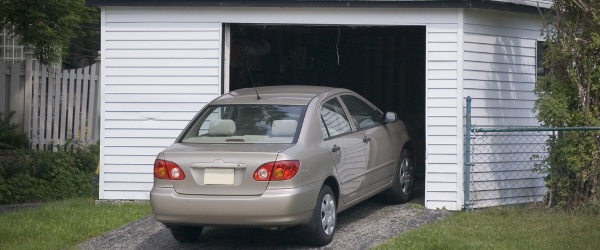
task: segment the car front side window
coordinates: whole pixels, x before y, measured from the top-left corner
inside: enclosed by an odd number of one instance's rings
[[[355,96],[349,95],[345,95],[340,97],[351,115],[352,120],[358,129],[362,129],[379,125],[381,125],[382,113],[376,109],[373,108],[368,104]]]

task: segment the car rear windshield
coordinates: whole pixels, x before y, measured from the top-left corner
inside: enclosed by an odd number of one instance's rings
[[[211,105],[195,120],[181,141],[185,143],[294,143],[298,135],[305,106],[287,105],[231,105],[215,106]]]

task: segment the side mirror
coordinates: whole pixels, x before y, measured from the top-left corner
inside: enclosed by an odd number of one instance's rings
[[[397,121],[397,114],[394,112],[386,112],[384,116],[384,123],[392,123]]]

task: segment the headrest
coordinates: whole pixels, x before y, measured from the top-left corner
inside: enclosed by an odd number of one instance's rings
[[[364,120],[359,124],[359,128],[363,128],[373,126],[377,124],[372,120],[370,119],[366,119]]]
[[[214,119],[216,120],[212,120],[209,124],[208,133],[211,136],[231,136],[236,131],[236,127],[234,121],[229,119]]]
[[[274,120],[272,126],[271,131],[271,135],[274,136],[294,136],[296,132],[296,129],[298,124],[296,120]]]

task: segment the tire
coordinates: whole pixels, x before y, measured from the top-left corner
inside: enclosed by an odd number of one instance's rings
[[[178,241],[184,243],[192,243],[198,241],[200,235],[202,231],[203,227],[197,226],[173,226],[168,228],[172,231],[171,232],[172,236]]]
[[[332,190],[329,186],[325,185],[321,189],[319,195],[313,214],[311,221],[312,225],[308,225],[312,230],[307,233],[306,236],[307,243],[314,246],[324,246],[330,243],[333,239],[337,226],[337,212],[336,199]]]
[[[411,154],[407,149],[403,149],[400,155],[399,160],[392,183],[392,187],[389,188],[385,193],[387,201],[392,204],[401,204],[407,202],[411,200],[414,192],[415,178],[415,171],[414,162]]]

